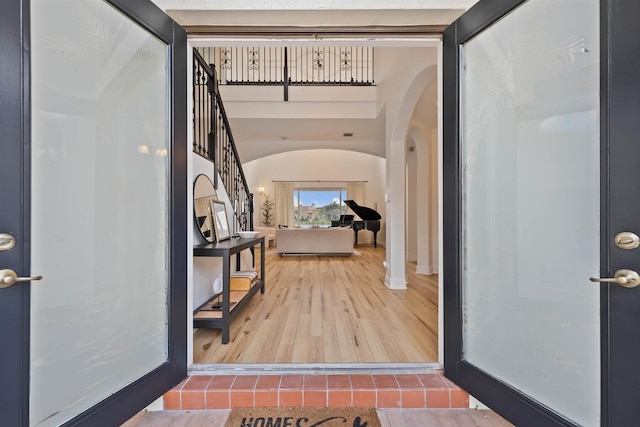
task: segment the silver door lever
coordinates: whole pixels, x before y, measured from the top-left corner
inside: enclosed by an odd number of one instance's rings
[[[0,288],[5,288],[9,287],[18,282],[23,282],[40,280],[44,277],[40,276],[30,277],[18,277],[15,271],[8,269],[0,270]]]
[[[591,277],[589,280],[592,282],[598,282],[615,283],[623,287],[628,288],[633,288],[640,285],[640,275],[636,271],[625,269],[621,269],[616,271],[613,278],[595,278]]]

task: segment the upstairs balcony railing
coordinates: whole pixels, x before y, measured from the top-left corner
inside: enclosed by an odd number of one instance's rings
[[[375,85],[374,66],[374,47],[356,46],[346,47],[216,47],[198,48],[203,58],[209,63],[215,64],[218,70],[219,85],[280,85],[284,86],[305,85],[325,85],[370,86]]]
[[[237,151],[235,142],[218,88],[215,66],[208,64],[194,48],[193,55],[193,124],[194,133],[193,152],[212,161],[215,169],[214,178],[214,188],[219,189],[218,174],[234,208],[234,230],[253,230],[253,194],[250,193]]]

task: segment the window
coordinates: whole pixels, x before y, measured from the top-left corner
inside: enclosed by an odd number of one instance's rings
[[[346,189],[319,189],[297,188],[294,191],[294,225],[304,228],[311,228],[315,227],[326,228],[331,227],[331,220],[338,220],[341,215],[345,214],[347,207],[344,203],[346,196]]]

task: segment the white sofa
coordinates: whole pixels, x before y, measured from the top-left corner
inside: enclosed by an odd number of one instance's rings
[[[276,230],[277,252],[281,254],[352,254],[354,247],[354,231],[350,228],[307,229],[292,228]]]
[[[254,227],[254,231],[261,233],[258,235],[265,238],[265,246],[267,247],[276,245],[276,229],[271,227]]]

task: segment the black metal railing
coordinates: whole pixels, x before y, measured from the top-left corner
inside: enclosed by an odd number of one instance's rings
[[[365,46],[346,46],[341,47],[207,47],[198,49],[207,62],[215,64],[219,72],[219,83],[225,85],[329,85],[370,86],[375,84],[374,67],[374,48]]]
[[[193,152],[213,161],[214,167],[214,188],[219,189],[218,174],[234,208],[234,218],[232,218],[234,230],[253,230],[253,194],[250,193],[238,154],[229,123],[218,88],[215,66],[207,64],[198,51],[194,48],[193,55],[193,127],[194,131]]]
[[[193,126],[194,132],[193,151],[203,157],[213,160],[213,138],[215,130],[211,118],[215,116],[214,110],[215,106],[213,102],[213,93],[215,84],[216,84],[213,71],[204,61],[198,52],[194,49],[193,56]]]

